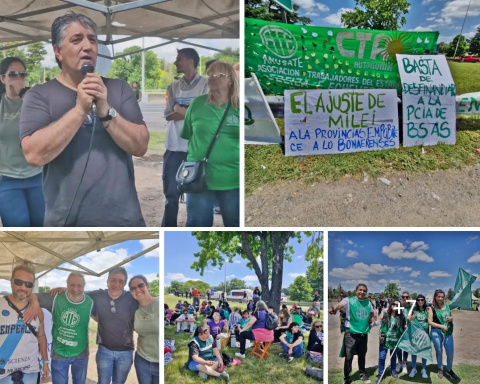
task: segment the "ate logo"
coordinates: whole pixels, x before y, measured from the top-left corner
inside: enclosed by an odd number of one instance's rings
[[[428,346],[430,343],[430,339],[428,335],[425,331],[418,329],[413,335],[413,341],[414,345],[416,345],[420,348],[424,348]]]
[[[277,56],[281,58],[290,58],[297,52],[298,46],[297,42],[294,35],[288,30],[282,27],[277,26],[268,25],[261,28],[259,32],[262,42],[268,50]]]
[[[367,312],[366,308],[361,307],[356,310],[356,315],[359,320],[364,320],[368,318],[368,310]]]

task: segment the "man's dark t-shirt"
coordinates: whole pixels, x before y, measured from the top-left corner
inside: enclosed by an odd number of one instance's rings
[[[135,186],[134,171],[132,156],[117,145],[97,116],[91,152],[84,178],[80,187],[66,226],[102,227],[118,227],[123,226],[132,227],[145,226]],[[53,160],[43,167],[43,185],[46,208],[44,226],[63,226],[86,163],[93,129],[93,112],[91,112],[66,148]],[[20,140],[55,122],[76,105],[77,93],[55,80],[34,87],[25,94],[20,121]],[[132,123],[144,124],[143,118],[138,103],[130,86],[123,80],[102,78],[108,90],[108,104],[116,109],[121,116]]]

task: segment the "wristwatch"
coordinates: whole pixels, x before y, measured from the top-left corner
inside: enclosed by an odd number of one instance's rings
[[[106,116],[104,117],[99,117],[99,119],[102,123],[103,122],[111,120],[117,116],[117,114],[116,110],[112,107],[110,107]]]

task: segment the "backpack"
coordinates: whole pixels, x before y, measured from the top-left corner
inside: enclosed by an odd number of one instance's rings
[[[305,370],[305,374],[317,380],[322,381],[323,381],[323,370],[319,368],[309,367],[308,366]]]
[[[274,315],[269,313],[266,314],[265,324],[265,328],[269,330],[274,330],[277,326],[278,328],[278,322]]]
[[[227,354],[223,352],[222,355],[222,359],[224,363],[225,366],[227,367],[231,365],[233,359],[232,358],[232,357]]]

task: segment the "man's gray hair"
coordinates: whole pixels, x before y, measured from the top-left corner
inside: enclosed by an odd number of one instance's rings
[[[121,267],[116,267],[109,271],[109,272],[108,278],[109,276],[109,279],[111,275],[116,274],[123,274],[125,278],[125,282],[127,282],[128,278],[128,275],[125,268]]]
[[[52,46],[56,46],[61,47],[64,39],[66,35],[67,30],[71,24],[77,22],[87,28],[91,29],[97,38],[97,25],[93,20],[86,16],[73,12],[69,12],[64,15],[59,17],[55,19],[51,27],[51,36]],[[61,69],[61,62],[55,57],[56,61]]]
[[[78,272],[71,272],[68,277],[67,280],[67,285],[71,277],[79,277],[81,278],[83,282],[83,286],[85,287],[86,283],[85,278],[83,274]]]

